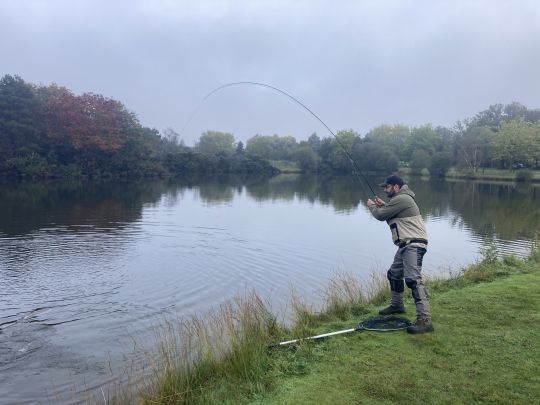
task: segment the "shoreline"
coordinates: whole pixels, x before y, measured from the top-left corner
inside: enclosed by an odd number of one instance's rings
[[[459,397],[465,389],[466,398],[474,399],[478,389],[497,403],[532,398],[534,393],[528,384],[516,388],[516,381],[524,370],[506,376],[509,383],[499,382],[495,384],[500,357],[513,356],[516,336],[507,342],[496,340],[497,347],[485,349],[483,340],[491,336],[490,328],[474,324],[500,322],[496,329],[501,336],[514,335],[534,309],[532,304],[540,294],[540,252],[537,248],[526,260],[510,256],[496,260],[488,252],[482,261],[461,269],[450,278],[427,280],[434,316],[435,333],[417,336],[397,332],[389,334],[363,333],[337,337],[318,342],[306,342],[286,348],[268,350],[268,345],[276,342],[349,328],[362,319],[374,316],[380,306],[386,304],[389,295],[384,276],[375,277],[366,289],[348,275],[332,281],[326,293],[327,301],[323,311],[315,313],[308,305],[293,297],[292,306],[296,315],[294,324],[288,327],[281,325],[255,294],[221,306],[221,312],[210,315],[211,323],[202,318],[184,322],[158,343],[162,356],[153,366],[156,370],[152,377],[144,380],[143,385],[112,397],[115,402],[170,403],[173,397],[175,403],[290,403],[309,402],[336,395],[336,403],[349,403],[354,398],[364,398],[368,401],[410,401],[411,391],[388,385],[375,374],[398,373],[406,382],[412,366],[414,375],[422,375],[427,381],[409,380],[412,386],[421,385],[421,393],[416,399],[436,402]],[[479,383],[462,376],[468,372],[471,362],[481,364],[483,377]],[[522,345],[540,336],[539,322],[535,321],[522,332],[528,335]],[[394,370],[388,364],[403,355],[411,365]],[[414,317],[414,303],[409,293],[406,302],[409,318]],[[531,353],[517,353],[517,361],[525,363]],[[444,381],[434,380],[447,378],[453,388],[443,389]],[[225,336],[226,343],[213,341],[212,336]],[[358,379],[345,378],[342,382],[339,370]],[[467,351],[466,357],[456,358],[453,353]],[[451,375],[446,375],[445,368],[457,370]],[[514,398],[511,393],[518,388],[519,396]],[[367,386],[362,386],[362,379],[371,381]],[[476,349],[468,353],[467,344]],[[438,386],[435,393],[429,382]],[[499,308],[494,314],[490,306]],[[415,357],[414,352],[420,352],[420,358]],[[513,306],[507,303],[522,302]],[[518,319],[517,326],[511,319]],[[377,352],[383,353],[379,359]]]

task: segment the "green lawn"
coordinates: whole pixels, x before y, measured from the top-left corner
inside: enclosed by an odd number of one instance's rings
[[[490,168],[480,169],[476,172],[472,173],[464,169],[450,168],[446,174],[446,178],[470,179],[473,180],[498,181],[516,181],[516,175],[522,171],[518,170],[510,171],[512,170],[494,169]],[[531,177],[531,181],[540,182],[540,170],[530,170]],[[404,175],[411,175],[411,169],[407,167],[400,167],[399,172]],[[429,172],[427,169],[423,169],[421,175],[429,178]]]
[[[269,396],[248,402],[268,404],[295,404],[322,403],[343,404],[366,403],[477,403],[524,404],[537,403],[540,391],[540,271],[535,273],[515,275],[492,282],[473,285],[436,294],[432,298],[435,333],[415,336],[402,332],[385,333],[361,332],[295,348],[283,349],[276,355],[284,364],[277,377],[276,388]],[[331,325],[337,329],[352,327],[356,321]],[[408,312],[414,314],[414,308],[409,304]]]
[[[269,162],[273,167],[279,170],[280,172],[285,173],[299,173],[301,172],[300,168],[297,163],[289,161],[279,160],[273,160]]]
[[[488,180],[492,179],[499,180],[505,180],[514,181],[516,177],[520,172],[519,170],[513,170],[515,171],[508,170],[485,168],[487,169],[480,169],[476,172],[472,174],[464,172],[461,172],[453,168],[447,172],[447,177],[459,177],[468,176],[478,179],[484,179]],[[530,171],[532,176],[532,180],[536,181],[540,181],[540,171],[536,170]]]

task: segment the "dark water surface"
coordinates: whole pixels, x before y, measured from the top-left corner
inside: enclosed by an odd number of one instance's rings
[[[371,218],[365,204],[366,197],[353,178],[322,179],[285,175],[267,181],[223,179],[201,182],[177,180],[130,183],[63,183],[0,185],[0,403],[81,402],[113,382],[126,367],[139,367],[147,360],[132,353],[136,341],[153,335],[153,326],[166,316],[199,314],[252,287],[277,310],[288,305],[292,287],[315,305],[321,303],[321,291],[335,272],[349,272],[366,281],[374,271],[385,272],[395,252],[387,225]],[[423,265],[426,275],[444,275],[478,259],[487,237],[492,236],[501,252],[527,255],[540,225],[540,188],[524,185],[410,180],[410,186],[416,193],[431,241]]]

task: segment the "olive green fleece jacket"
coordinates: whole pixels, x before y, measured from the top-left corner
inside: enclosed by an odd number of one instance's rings
[[[406,184],[401,189],[399,193],[392,197],[388,203],[380,207],[373,205],[369,207],[370,211],[375,218],[381,221],[387,221],[391,231],[394,244],[398,245],[411,243],[413,239],[415,245],[427,245],[427,233],[418,207],[415,201],[415,195],[413,191],[409,189]],[[425,243],[420,242],[416,240],[425,240]]]

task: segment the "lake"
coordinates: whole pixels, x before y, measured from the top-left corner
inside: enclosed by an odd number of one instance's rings
[[[126,367],[140,367],[147,361],[134,348],[138,341],[151,342],[155,326],[167,317],[202,314],[240,293],[253,289],[278,313],[286,313],[292,290],[316,307],[322,303],[322,292],[335,273],[347,272],[368,283],[374,271],[385,274],[395,251],[387,225],[372,218],[364,202],[368,197],[354,178],[342,177],[319,178],[296,175],[281,175],[271,179],[220,178],[211,180],[191,179],[133,182],[67,182],[0,184],[0,403],[79,402],[115,381]],[[415,193],[429,234],[429,248],[423,264],[426,276],[445,276],[480,258],[487,239],[494,241],[501,254],[527,255],[540,225],[540,187],[522,184],[432,181],[411,178],[409,184]],[[372,178],[372,187],[383,179]]]

